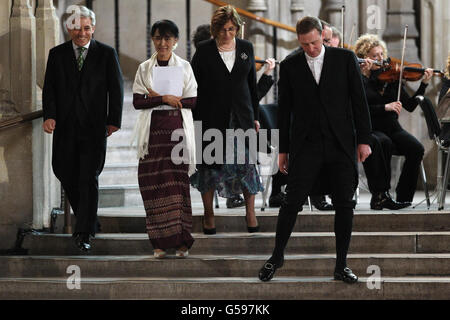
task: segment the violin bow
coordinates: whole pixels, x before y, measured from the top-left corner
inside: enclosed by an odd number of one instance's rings
[[[350,35],[348,48],[350,48],[352,46],[353,38],[356,26],[356,23],[354,23],[352,27],[351,33]]]
[[[406,44],[406,39],[408,27],[408,25],[405,26],[404,34],[403,45],[401,62],[400,71],[399,84],[398,91],[397,102],[400,101],[401,87],[403,73],[404,59]]]
[[[341,48],[344,48],[344,41],[345,35],[344,30],[345,32],[344,27],[345,11],[345,5],[343,5],[341,9],[341,23],[342,37]]]

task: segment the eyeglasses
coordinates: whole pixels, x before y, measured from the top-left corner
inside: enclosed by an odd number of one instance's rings
[[[323,39],[323,43],[327,45],[331,44],[331,39],[325,39],[327,38]]]
[[[227,29],[225,28],[224,28],[219,31],[219,33],[224,34],[228,32],[232,33],[236,32],[237,28],[235,27],[231,27]]]

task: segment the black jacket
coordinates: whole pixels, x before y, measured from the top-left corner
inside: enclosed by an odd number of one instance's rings
[[[325,57],[319,84],[318,86],[307,63],[305,53],[301,51],[294,53],[280,63],[280,78],[278,87],[279,93],[278,126],[280,130],[280,153],[290,153],[290,160],[295,161],[295,156],[310,132],[319,129],[312,126],[315,111],[321,103],[329,122],[330,128],[334,135],[356,167],[356,144],[369,144],[371,128],[370,118],[359,66],[354,53],[348,50],[337,48],[325,47]]]
[[[93,141],[100,145],[105,145],[106,141],[107,125],[112,125],[120,128],[121,123],[123,100],[123,79],[116,51],[108,46],[92,39],[89,48],[82,70],[78,71],[75,55],[71,40],[51,49],[49,53],[43,91],[43,104],[44,120],[55,119],[56,123],[53,140],[53,167],[56,174],[64,169],[64,164],[59,161],[65,143],[62,138],[65,129],[68,122],[75,121],[73,108],[81,101],[81,105],[84,109],[88,123],[82,124],[92,129],[89,133]]]
[[[395,101],[397,101],[398,89],[398,82],[390,83],[382,83],[373,77],[369,78],[363,76],[364,83],[369,107],[373,130],[384,132],[388,134],[401,129],[400,123],[398,121],[398,116],[396,112],[385,110],[385,105]],[[406,91],[403,85],[402,86],[400,96],[400,100],[404,109],[410,112],[414,111],[418,104],[415,98],[418,95],[424,95],[427,84],[422,82],[413,96],[410,96]],[[379,93],[384,89],[383,94]]]
[[[191,62],[198,86],[196,109],[194,111],[194,120],[202,120],[203,131],[212,128],[216,128],[224,132],[229,127],[231,111],[235,114],[239,122],[239,127],[245,130],[250,128],[254,128],[254,120],[257,120],[258,114],[258,97],[256,83],[256,75],[253,48],[252,44],[248,41],[236,38],[236,61],[230,74],[219,53],[214,38],[200,43],[195,53]]]

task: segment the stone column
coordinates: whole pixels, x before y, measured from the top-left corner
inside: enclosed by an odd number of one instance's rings
[[[418,53],[418,49],[416,44],[416,40],[419,36],[415,22],[415,12],[413,8],[413,0],[388,0],[387,21],[386,29],[383,35],[383,37],[388,46],[389,53],[391,56],[401,58],[403,43],[403,38],[405,25],[408,25],[407,39],[406,44],[405,59],[409,61],[419,61]]]
[[[405,46],[405,61],[412,62],[420,62],[417,49],[416,41],[419,36],[418,32],[416,28],[415,13],[413,5],[413,0],[388,0],[387,19],[386,28],[383,37],[387,44],[389,56],[401,59],[403,46],[404,33],[405,25],[408,25],[407,38]],[[399,117],[399,121],[403,128],[414,136],[420,141],[425,141],[427,136],[427,131],[425,119],[421,113],[419,107],[412,113],[403,111]],[[421,81],[416,82],[406,82],[406,87],[410,93],[415,91],[418,87]],[[417,186],[422,189],[420,180]],[[396,172],[392,172],[392,175],[395,176]]]
[[[60,206],[60,184],[54,175],[52,169],[52,135],[45,134],[42,129],[42,119],[33,121],[33,223],[34,227],[39,229],[50,226],[50,215],[52,208]],[[49,50],[59,44],[60,34],[60,29],[59,20],[52,0],[39,0],[36,12],[36,67],[38,91],[37,98],[37,109],[42,109],[42,93],[41,89],[43,86],[46,66]]]
[[[53,0],[39,0],[36,12],[36,73],[37,83],[42,89],[43,85],[46,65],[49,50],[59,44],[60,35],[59,28],[59,20],[56,15],[56,11],[53,5]]]
[[[304,15],[304,0],[291,0],[291,4],[290,8],[291,12],[291,21],[292,21],[291,25],[294,26],[296,25],[297,21],[303,17]]]
[[[10,41],[11,73],[11,85],[12,89],[11,96],[13,103],[15,103],[19,112],[24,113],[35,111],[36,91],[35,87],[36,81],[36,27],[35,18],[32,13],[32,9],[29,0],[15,0],[10,21],[10,30],[11,34]]]
[[[245,26],[245,38],[252,42],[254,49],[254,55],[260,58],[264,59],[273,55],[272,51],[268,52],[268,46],[266,43],[271,41],[273,34],[273,29],[271,26],[255,21],[247,19],[248,22]],[[266,0],[250,0],[248,5],[247,10],[255,14],[255,15],[262,16],[266,15],[268,9],[267,5]],[[263,71],[259,71],[257,76],[258,80],[261,75]]]
[[[10,104],[10,67],[9,44],[10,38],[9,31],[10,33],[9,19],[11,11],[11,0],[6,0],[0,2],[0,118],[1,120],[1,115],[8,111],[6,109]]]
[[[266,32],[272,29],[270,27],[258,22],[253,21],[245,26],[245,38],[249,39],[253,43],[255,55],[264,58],[266,54],[265,41],[266,43],[265,32]],[[250,0],[247,10],[259,16],[263,16],[267,11],[267,7],[266,0]]]
[[[342,19],[341,14],[342,6],[345,4],[343,0],[323,0],[322,4],[323,6],[323,10],[325,14],[325,20],[332,25],[337,27],[342,33],[341,27],[342,23],[341,22]]]
[[[31,227],[33,218],[33,208],[32,137],[32,124],[27,124],[11,129],[3,130],[0,136],[0,146],[3,153],[0,160],[3,179],[0,183],[0,192],[3,201],[0,202],[0,247],[5,248],[11,248],[14,244],[18,228]],[[10,21],[10,42],[9,46],[11,83],[11,99],[15,109],[22,114],[35,111],[36,106],[35,37],[35,19],[32,13],[32,8],[28,0],[14,0]]]

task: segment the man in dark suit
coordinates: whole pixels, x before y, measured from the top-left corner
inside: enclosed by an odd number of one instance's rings
[[[100,227],[97,220],[98,198],[98,177],[103,169],[106,151],[106,137],[120,129],[123,100],[123,81],[116,50],[91,38],[95,30],[95,14],[85,7],[79,6],[77,11],[69,19],[66,24],[72,40],[51,49],[49,53],[43,91],[44,131],[48,133],[54,133],[52,166],[56,177],[60,180],[76,217],[76,224],[73,235],[80,250],[88,252],[91,248],[90,239]]]
[[[336,213],[335,218],[336,251],[337,255],[334,278],[352,284],[359,278],[346,266],[346,258],[351,238],[354,203],[352,199],[358,182],[357,161],[363,161],[372,153],[368,144],[371,130],[370,117],[359,67],[354,53],[344,49],[327,47],[323,45],[321,22],[315,17],[305,17],[297,23],[297,33],[299,42],[304,51],[292,55],[284,60],[280,65],[278,126],[280,131],[280,143],[279,166],[281,173],[288,174],[287,199],[280,209],[277,225],[275,246],[272,256],[259,271],[259,278],[264,281],[270,280],[277,269],[284,264],[284,251],[296,221],[297,216],[308,194],[319,188],[331,196]]]

